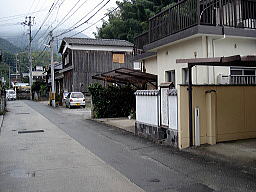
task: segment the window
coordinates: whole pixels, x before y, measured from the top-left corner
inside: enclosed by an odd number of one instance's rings
[[[231,67],[230,70],[230,74],[233,75],[256,75],[256,68],[245,68]]]
[[[79,93],[72,93],[71,97],[74,98],[83,98],[85,96],[83,94],[78,92]]]
[[[183,68],[182,71],[182,83],[184,84],[188,84],[189,82],[189,73],[188,68]]]
[[[125,56],[125,54],[123,53],[113,53],[112,56],[112,62],[115,63],[124,64]]]
[[[166,71],[166,81],[169,82],[173,82],[175,86],[175,70],[169,70],[171,71]]]
[[[255,75],[255,69],[245,69],[244,71],[244,75]]]
[[[69,62],[69,54],[67,54],[65,58],[65,64],[66,66]]]
[[[231,70],[231,75],[242,75],[243,71],[241,70]]]

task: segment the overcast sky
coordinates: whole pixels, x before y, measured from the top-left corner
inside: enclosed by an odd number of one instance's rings
[[[80,9],[76,11],[74,15],[69,18],[65,23],[57,28],[69,28],[78,21],[90,11],[95,10],[90,15],[86,17],[87,19],[102,6],[109,0],[105,0],[98,8],[94,9],[96,5],[100,3],[103,0],[1,0],[0,13],[0,33],[5,32],[5,36],[11,36],[13,32],[24,34],[28,28],[21,25],[20,23],[24,21],[26,15],[29,16],[30,15],[35,17],[35,24],[33,27],[34,31],[39,28],[46,16],[53,2],[57,2],[57,3],[49,18],[46,22],[44,26],[46,29],[49,25],[54,26],[69,12],[74,5],[78,2],[77,6],[73,10],[70,15],[81,5],[82,5]],[[110,0],[110,2],[94,17],[88,23],[83,25],[76,30],[81,31],[104,16],[105,12],[106,14],[110,8],[116,8],[116,0]],[[96,26],[94,26],[89,29],[83,33],[90,37],[94,37],[92,33],[96,31]],[[96,25],[100,27],[101,22]],[[41,12],[33,13],[37,11]]]

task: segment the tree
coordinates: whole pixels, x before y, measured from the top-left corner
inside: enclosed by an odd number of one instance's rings
[[[142,33],[143,32],[148,30],[148,19],[153,16],[157,13],[173,4],[177,0],[125,0],[122,2],[117,1],[116,4],[118,5],[119,9],[110,14],[108,21],[103,21],[102,27],[98,28],[98,33],[94,35],[98,38],[113,39],[118,39],[127,40],[133,42],[134,37]]]

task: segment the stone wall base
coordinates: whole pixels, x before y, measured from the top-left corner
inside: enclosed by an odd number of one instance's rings
[[[155,142],[160,142],[164,144],[173,146],[178,147],[178,131],[176,130],[168,129],[152,125],[145,124],[137,121],[135,123],[135,134],[139,136],[143,137]]]

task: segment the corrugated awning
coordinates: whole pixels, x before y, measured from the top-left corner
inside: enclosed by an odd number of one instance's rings
[[[93,76],[91,77],[94,79],[100,80],[113,83],[124,84],[131,84],[138,88],[142,88],[145,87],[146,84],[149,84],[157,88],[157,75],[152,74],[148,73],[140,72],[142,71],[126,68],[119,68],[114,70]]]

